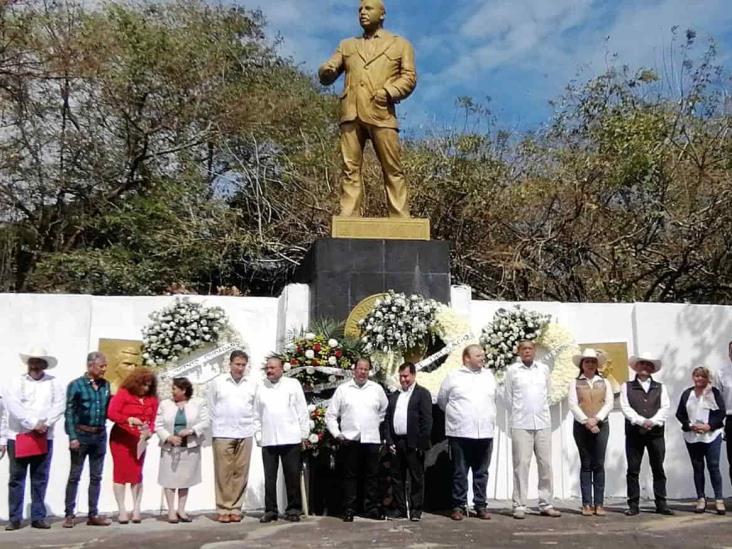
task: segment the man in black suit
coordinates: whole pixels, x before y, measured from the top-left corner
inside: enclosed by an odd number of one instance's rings
[[[432,424],[432,401],[430,391],[416,384],[416,367],[410,362],[406,362],[399,367],[399,376],[401,389],[390,395],[385,420],[385,436],[386,442],[394,456],[392,463],[393,492],[397,510],[388,517],[395,519],[410,517],[412,521],[420,521],[424,498],[424,467],[425,451],[430,448]],[[406,490],[406,479],[408,475],[409,481],[409,495]]]

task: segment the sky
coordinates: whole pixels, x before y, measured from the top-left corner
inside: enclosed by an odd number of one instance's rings
[[[414,94],[397,107],[403,131],[421,133],[461,127],[464,121],[455,99],[466,96],[489,107],[499,128],[512,131],[530,131],[548,123],[552,110],[548,102],[560,96],[570,81],[582,82],[604,72],[610,65],[651,68],[665,74],[679,69],[682,43],[687,29],[695,30],[697,37],[693,52],[700,58],[710,40],[714,40],[718,50],[717,60],[731,73],[732,64],[732,0],[385,0],[387,13],[385,27],[411,41],[416,51],[418,84]],[[267,19],[270,36],[281,35],[283,42],[279,52],[290,57],[305,70],[314,74],[318,66],[329,57],[341,39],[360,34],[357,16],[358,0],[238,0],[246,8],[261,9]],[[342,88],[342,77],[335,85],[334,92]]]

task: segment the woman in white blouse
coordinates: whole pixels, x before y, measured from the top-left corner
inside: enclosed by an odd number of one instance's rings
[[[172,398],[161,401],[159,407],[155,425],[156,433],[160,439],[161,455],[159,470],[158,483],[163,487],[168,507],[168,519],[169,523],[192,522],[185,510],[189,487],[201,483],[201,457],[200,453],[203,433],[208,427],[209,419],[205,403],[202,399],[192,398],[193,388],[189,380],[184,377],[172,379]],[[178,501],[177,512],[174,505],[176,489],[178,493]]]
[[[583,516],[605,516],[604,495],[605,477],[604,462],[609,433],[607,417],[614,404],[611,384],[599,373],[598,368],[605,363],[606,357],[595,349],[587,348],[579,355],[574,355],[573,360],[580,370],[578,377],[572,380],[568,398],[571,411],[575,419],[573,426],[573,434],[579,453],[581,466],[580,471],[580,482]]]
[[[724,400],[719,390],[712,386],[710,379],[710,372],[708,368],[701,366],[692,371],[693,386],[685,390],[681,395],[676,415],[682,426],[683,435],[692,464],[694,481],[698,499],[695,512],[704,513],[706,509],[704,463],[705,459],[716,501],[715,506],[717,514],[723,515],[726,511],[723,496],[721,475],[719,465],[723,426],[726,413]]]

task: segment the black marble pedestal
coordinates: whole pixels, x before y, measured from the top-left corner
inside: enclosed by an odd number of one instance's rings
[[[450,300],[449,243],[442,241],[350,239],[337,238],[317,240],[306,256],[295,275],[295,281],[310,284],[310,319],[329,318],[340,321],[345,320],[353,307],[366,297],[392,289],[397,292],[414,293],[446,303]]]

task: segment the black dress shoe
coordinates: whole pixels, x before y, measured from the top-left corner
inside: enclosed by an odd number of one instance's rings
[[[409,518],[406,513],[406,512],[397,511],[393,511],[386,514],[386,518],[391,521],[406,520]]]
[[[373,510],[368,512],[364,515],[364,517],[369,519],[376,520],[385,520],[385,516],[384,513],[379,510]]]
[[[656,510],[657,513],[662,515],[671,516],[675,514],[673,510],[672,510],[668,507],[661,507]]]
[[[354,520],[354,513],[351,511],[346,511],[343,516],[343,522],[353,522]]]
[[[289,522],[300,522],[300,515],[295,513],[289,513],[285,515],[284,520],[288,521]]]
[[[5,529],[6,531],[10,531],[19,530],[21,527],[21,522],[19,521],[11,521],[6,525]]]
[[[632,507],[625,510],[624,513],[627,516],[634,516],[639,514],[639,509],[635,507]]]
[[[39,529],[49,529],[52,527],[44,520],[35,520],[31,522],[31,527]]]
[[[274,512],[265,512],[265,514],[261,517],[259,522],[262,523],[267,523],[275,521],[279,520],[278,519],[278,513]]]

